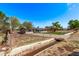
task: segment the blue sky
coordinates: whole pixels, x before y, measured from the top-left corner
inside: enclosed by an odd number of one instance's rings
[[[79,19],[79,4],[71,3],[8,3],[10,4],[6,3],[8,4],[3,3],[1,4],[0,2],[0,11],[2,11],[8,16],[16,16],[20,21],[22,24],[24,21],[28,21],[32,22],[35,27],[40,26],[38,27],[51,26],[52,25],[52,21],[53,22],[59,21],[63,27],[67,27],[68,25],[67,24],[69,20],[74,19]]]

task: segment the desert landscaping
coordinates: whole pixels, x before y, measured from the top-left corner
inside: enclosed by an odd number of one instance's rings
[[[32,4],[31,3],[29,4],[25,4],[27,3],[21,4],[17,4],[17,3],[15,4],[1,4],[0,7],[0,56],[79,56],[79,19],[77,15],[78,11],[75,9],[79,8],[79,7],[75,8],[77,6],[79,6],[79,4],[68,4],[63,3],[57,4],[48,3],[44,4],[38,4],[40,3],[34,4],[36,3]],[[73,7],[72,5],[76,5]],[[72,8],[70,8],[71,6],[72,6]],[[75,11],[75,12],[72,11],[76,10]],[[8,7],[5,7],[6,6]]]

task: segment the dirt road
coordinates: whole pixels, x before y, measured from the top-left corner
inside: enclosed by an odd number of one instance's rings
[[[42,41],[34,43],[27,45],[26,45],[12,49],[11,52],[10,52],[6,55],[12,55],[10,56],[19,55],[33,55],[38,52],[54,44],[55,42],[55,41],[52,37],[52,39]]]
[[[67,39],[72,40],[78,40],[79,42],[79,32],[73,34]]]

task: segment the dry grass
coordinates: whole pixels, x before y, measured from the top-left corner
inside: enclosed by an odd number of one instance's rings
[[[14,35],[13,39],[15,40],[15,47],[17,47],[25,45],[36,42],[42,41],[50,38],[46,37],[39,36],[31,35],[26,34],[22,35],[18,34],[19,35]]]

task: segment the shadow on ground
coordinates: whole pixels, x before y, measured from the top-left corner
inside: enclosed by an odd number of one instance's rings
[[[79,56],[79,52],[72,52],[74,53],[67,55],[70,56]]]

